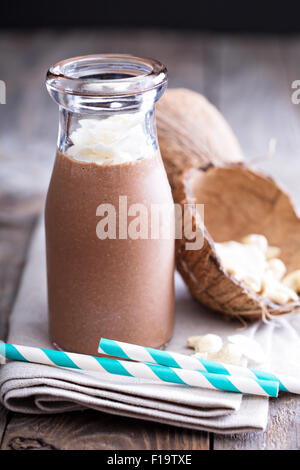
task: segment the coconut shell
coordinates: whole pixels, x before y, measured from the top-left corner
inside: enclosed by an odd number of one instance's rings
[[[205,97],[198,93],[187,89],[168,89],[157,105],[156,114],[159,144],[167,174],[172,188],[176,186],[176,181],[182,172],[190,168],[206,167],[209,163],[228,162],[238,162],[243,160],[243,155],[236,137],[226,121],[217,109]]]
[[[178,181],[174,195],[174,200],[181,205],[195,203],[204,204],[204,235],[203,248],[196,250],[186,250],[186,243],[191,242],[184,236],[176,241],[176,265],[194,297],[209,308],[231,316],[245,317],[253,319],[289,313],[300,307],[300,302],[294,302],[284,305],[278,305],[252,291],[244,284],[225,271],[215,250],[214,243],[232,240],[239,240],[250,233],[264,234],[271,245],[281,248],[280,257],[286,265],[288,273],[300,268],[300,222],[289,196],[271,179],[243,165],[229,165],[222,167],[211,166],[201,170],[192,169],[185,172]],[[190,212],[194,231],[201,224],[200,217],[194,208]]]
[[[192,241],[183,236],[176,240],[176,265],[194,298],[206,306],[227,316],[251,319],[263,318],[292,312],[300,307],[300,302],[292,302],[285,305],[278,305],[252,291],[244,284],[225,271],[215,250],[214,243],[240,239],[251,233],[265,234],[270,245],[279,247],[281,251],[280,257],[286,265],[288,273],[300,268],[300,220],[297,216],[290,197],[273,179],[250,168],[243,161],[243,156],[236,138],[227,123],[217,110],[203,97],[197,93],[182,89],[170,89],[158,105],[157,116],[159,143],[166,170],[172,187],[174,201],[181,205],[196,203],[204,204],[204,224],[195,208],[190,208],[189,213],[194,231],[202,229],[203,237],[203,247],[197,250],[188,250],[185,245]]]

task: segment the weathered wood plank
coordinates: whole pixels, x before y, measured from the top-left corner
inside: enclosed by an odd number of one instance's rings
[[[12,221],[12,212],[7,213],[6,218],[3,212],[4,206],[1,206],[2,213],[0,217],[0,339],[5,340],[7,335],[8,325],[8,320],[18,287],[22,270],[24,265],[28,243],[32,229],[35,217],[35,213],[38,206],[38,202],[25,203],[24,201],[14,205],[14,210],[15,214],[14,221]],[[6,428],[8,412],[0,405],[0,445]],[[18,211],[21,215],[21,220],[18,220]],[[9,222],[4,219],[10,218]],[[5,208],[8,209],[8,204]]]
[[[8,413],[6,409],[0,405],[0,447],[1,445],[2,439],[6,428],[7,422],[7,417]]]
[[[178,429],[174,427],[109,415],[91,410],[67,413],[62,415],[30,416],[19,414],[15,414],[8,424],[2,445],[1,450],[11,450],[32,449],[87,450],[97,449],[102,450],[131,450],[135,449],[162,450],[168,449],[185,450],[197,449],[208,450],[209,446],[208,434],[194,431]]]
[[[7,335],[8,327],[8,320],[19,284],[21,274],[25,261],[28,244],[36,215],[39,212],[41,203],[40,198],[36,199],[13,201],[11,197],[6,197],[3,193],[0,198],[0,339],[5,340]],[[6,428],[8,412],[0,405],[0,445]]]
[[[300,450],[300,401],[298,396],[283,394],[277,399],[270,402],[269,419],[267,430],[263,433],[248,433],[224,437],[215,434],[214,439],[213,449],[218,450]]]
[[[32,207],[30,203],[27,207],[23,200],[14,207],[15,215],[19,210],[21,213],[21,220],[16,214],[13,221],[11,210],[7,216],[10,220],[5,222],[5,216],[2,211],[2,218],[0,214],[0,339],[6,339],[7,333],[7,325],[8,319],[14,300],[17,290],[22,270],[25,260],[27,248],[36,215],[36,210],[40,206],[36,200]],[[0,212],[3,207],[1,206]]]
[[[0,219],[0,339],[5,340],[7,335],[8,325],[8,320],[17,290],[22,269],[24,264],[28,244],[33,224],[34,218],[31,214],[27,219],[17,223],[5,223]],[[0,445],[5,431],[8,415],[7,411],[0,405]],[[26,214],[22,210],[22,218]]]

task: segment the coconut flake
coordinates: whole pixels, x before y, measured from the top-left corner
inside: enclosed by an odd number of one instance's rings
[[[285,274],[287,269],[283,261],[278,258],[271,258],[273,259],[267,261],[267,270],[270,270],[273,274],[274,278],[278,280],[281,280]]]
[[[298,301],[298,295],[294,291],[284,284],[278,280],[274,278],[274,275],[272,271],[268,270],[265,274],[263,279],[261,295],[265,296],[273,302],[284,305],[291,301]]]
[[[111,165],[134,161],[144,157],[150,157],[153,153],[152,144],[145,138],[144,125],[145,117],[143,113],[138,112],[133,114],[119,114],[103,119],[83,119],[79,121],[79,126],[71,133],[70,137],[72,144],[67,150],[67,154],[76,160],[84,162],[93,162],[100,165]]]
[[[218,255],[225,270],[231,274],[240,281],[244,281],[247,286],[255,292],[259,292],[261,289],[262,278],[266,267],[266,260],[263,252],[256,244],[246,244],[230,241],[231,242],[215,243],[215,248]]]
[[[268,246],[268,242],[267,238],[263,235],[259,234],[249,234],[248,236],[244,237],[240,242],[247,245],[251,245],[255,246],[262,251],[264,255],[266,254]]]
[[[281,250],[279,247],[273,246],[268,246],[267,249],[266,256],[267,260],[270,260],[274,258],[278,258],[280,256]]]
[[[282,281],[285,286],[297,293],[300,293],[300,270],[296,270],[287,275]]]
[[[235,344],[231,344],[229,343],[225,345],[216,353],[209,353],[207,359],[234,365],[242,365],[242,350],[239,345]]]
[[[266,355],[263,349],[259,343],[255,340],[245,335],[238,334],[236,335],[228,336],[228,340],[233,344],[239,346],[242,353],[246,358],[251,360],[257,363],[262,363],[266,361]]]

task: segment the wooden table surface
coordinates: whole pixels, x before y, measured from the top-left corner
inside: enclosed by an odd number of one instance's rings
[[[299,179],[300,171],[300,107],[291,103],[292,81],[300,78],[300,37],[272,37],[224,36],[172,31],[152,31],[101,30],[77,32],[47,31],[31,33],[0,32],[0,79],[7,83],[7,104],[0,106],[0,339],[6,339],[9,318],[25,261],[28,244],[37,216],[42,209],[43,199],[54,158],[58,116],[56,104],[52,103],[43,85],[45,73],[50,64],[67,57],[98,52],[127,52],[138,55],[153,56],[167,64],[170,76],[170,86],[191,88],[204,94],[221,110],[234,129],[249,160],[253,160],[260,168],[276,177],[291,193],[298,207],[300,203]],[[215,435],[99,413],[90,410],[59,415],[36,416],[12,413],[0,408],[0,437],[1,449],[182,449],[300,449],[300,399],[292,395],[271,401],[268,429],[264,432],[229,436]],[[276,139],[277,149],[273,158],[267,158],[270,139]]]

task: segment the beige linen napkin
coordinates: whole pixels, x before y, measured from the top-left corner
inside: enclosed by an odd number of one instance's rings
[[[112,376],[108,374],[77,371],[49,366],[14,362],[9,362],[0,368],[0,398],[5,407],[11,410],[32,413],[55,413],[87,408],[91,408],[104,412],[160,422],[183,427],[220,433],[233,433],[262,430],[266,427],[268,411],[268,399],[259,397],[242,397],[238,394],[226,392],[205,390],[176,385],[155,383],[149,380]],[[52,348],[48,335],[44,237],[43,221],[41,219],[35,231],[21,285],[11,318],[8,342],[47,348]],[[189,354],[193,351],[186,348],[186,338],[191,335],[212,332],[221,334],[225,339],[228,334],[234,334],[241,325],[224,320],[220,315],[205,311],[199,304],[192,299],[180,276],[176,272],[176,326],[174,335],[168,346],[168,349]],[[263,336],[268,335],[270,331],[268,327]]]

